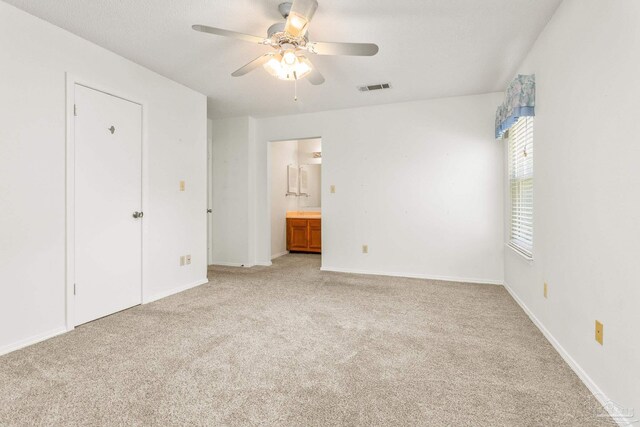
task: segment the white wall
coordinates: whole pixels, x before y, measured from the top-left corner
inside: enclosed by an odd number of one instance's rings
[[[536,73],[537,99],[534,135],[535,152],[534,163],[534,261],[529,263],[509,249],[505,255],[505,280],[511,289],[575,363],[575,367],[596,393],[598,386],[606,396],[626,408],[635,408],[636,418],[640,415],[640,223],[640,168],[640,126],[638,101],[640,97],[640,61],[637,53],[640,42],[640,2],[632,0],[564,0],[519,70],[523,73]],[[604,345],[600,346],[594,339],[594,324],[596,319],[604,322]],[[543,299],[543,281],[549,284],[549,298]]]
[[[501,146],[493,140],[494,110],[501,98],[499,94],[486,95],[404,103],[257,120],[256,147],[256,176],[257,260],[269,259],[268,190],[264,184],[267,163],[266,148],[268,141],[322,136],[322,177],[323,247],[322,264],[324,269],[498,283],[503,279],[503,201],[502,186],[503,164]],[[361,254],[362,244],[369,244],[369,254]],[[329,185],[336,185],[336,194],[329,194]]]
[[[298,141],[280,141],[276,142],[272,142],[270,147],[271,159],[271,171],[270,175],[271,181],[271,259],[286,253],[286,211],[294,211],[298,209],[298,197],[291,195],[287,195],[288,185],[287,165],[298,165]]]
[[[253,240],[256,263],[267,264],[270,258],[271,246],[267,148],[269,141],[322,137],[323,169],[322,209],[323,213],[323,268],[329,269],[495,283],[503,283],[503,166],[501,146],[493,140],[494,111],[501,98],[500,94],[485,95],[396,104],[301,115],[256,119],[256,137],[241,138],[255,147],[255,188],[247,193],[245,183],[234,186],[234,194],[255,203],[255,232]],[[220,247],[221,254],[249,253],[249,249],[230,245]],[[235,121],[218,121],[224,135],[237,125]],[[245,218],[228,218],[227,227],[240,227]],[[361,254],[361,244],[369,244],[369,255]],[[336,194],[330,194],[328,187],[336,184]],[[225,193],[220,193],[213,198],[222,199]]]
[[[197,93],[0,1],[0,207],[0,353],[65,330],[65,73],[69,72],[103,87],[111,88],[145,103],[147,141],[145,151],[143,254],[145,301],[206,281],[206,97]],[[179,256],[191,253],[193,262],[189,267],[179,267]],[[187,182],[185,193],[178,192],[180,179]]]
[[[247,196],[252,190],[254,183],[251,154],[253,149],[253,119],[248,117],[213,120],[213,196],[212,231],[213,235],[212,264],[224,265],[249,266],[255,263],[253,256],[254,247],[252,230],[255,226],[253,203]]]

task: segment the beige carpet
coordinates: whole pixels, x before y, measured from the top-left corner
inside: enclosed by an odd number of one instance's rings
[[[211,268],[209,284],[81,326],[72,332],[0,358],[0,425],[260,425],[315,426],[344,425],[576,426],[611,425],[596,416],[602,408],[502,287],[319,272],[319,255],[290,255],[277,259],[272,268]]]

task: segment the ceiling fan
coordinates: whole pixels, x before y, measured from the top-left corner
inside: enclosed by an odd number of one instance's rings
[[[329,55],[374,56],[379,50],[377,45],[369,43],[351,43],[317,42],[309,41],[307,32],[309,24],[319,6],[317,0],[294,0],[293,3],[288,2],[282,3],[278,6],[279,11],[287,21],[273,24],[267,31],[267,38],[260,37],[203,25],[193,25],[192,28],[197,31],[243,40],[253,43],[272,47],[274,51],[265,54],[255,59],[231,74],[235,77],[242,76],[262,65],[272,75],[282,80],[296,81],[306,77],[312,85],[321,85],[325,80],[321,73],[315,68],[307,57],[308,54]]]

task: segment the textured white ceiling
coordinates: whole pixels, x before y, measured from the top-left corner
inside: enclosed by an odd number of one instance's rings
[[[265,116],[336,109],[395,102],[501,91],[561,1],[551,0],[319,0],[320,5],[310,28],[310,39],[320,41],[372,42],[381,46],[376,57],[312,57],[313,62],[326,78],[326,84],[314,87],[304,80],[298,83],[299,102],[293,102],[293,83],[278,81],[260,68],[241,78],[231,78],[230,73],[270,48],[193,31],[190,25],[198,23],[263,36],[270,25],[281,19],[277,9],[280,0],[7,0],[5,1],[209,96],[209,114],[212,118],[242,115]],[[357,92],[357,85],[391,82],[393,90],[365,93]]]

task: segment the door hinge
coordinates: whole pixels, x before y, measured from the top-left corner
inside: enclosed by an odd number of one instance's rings
[[[77,116],[77,106],[78,105],[74,104],[73,112],[74,116]]]
[[[73,289],[73,294],[76,295],[76,285],[74,282]]]

